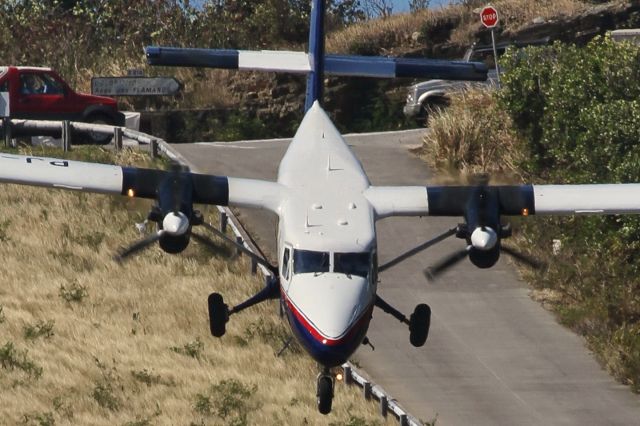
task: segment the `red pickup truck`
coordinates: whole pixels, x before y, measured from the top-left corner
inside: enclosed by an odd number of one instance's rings
[[[49,120],[67,120],[101,124],[124,126],[125,117],[117,108],[117,104],[114,99],[75,92],[56,72],[49,68],[23,67],[0,67],[0,92],[9,92],[9,101],[10,117],[15,118]],[[107,143],[111,140],[111,136],[93,133],[88,136],[90,142],[101,144]]]

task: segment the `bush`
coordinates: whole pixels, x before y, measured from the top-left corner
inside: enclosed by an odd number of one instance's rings
[[[595,183],[640,182],[640,84],[640,48],[629,44],[618,44],[607,38],[596,38],[584,48],[560,44],[549,47],[530,47],[519,52],[509,51],[503,59],[503,66],[509,71],[501,78],[504,86],[499,95],[500,104],[511,117],[521,137],[525,140],[522,167],[533,175],[536,180],[569,183]],[[613,374],[640,392],[640,295],[637,290],[640,285],[640,219],[632,216],[555,218],[528,221],[525,228],[538,256],[551,265],[547,274],[535,277],[535,286],[555,290],[563,297],[557,309],[561,321],[586,337],[591,346]],[[553,239],[561,240],[563,249],[555,257],[549,252]]]
[[[216,416],[224,420],[226,424],[239,426],[248,424],[248,414],[259,407],[251,401],[257,390],[257,385],[247,385],[235,379],[221,380],[218,384],[213,385],[204,393],[196,395],[194,406],[194,410],[199,414],[205,416]]]
[[[493,91],[471,89],[454,95],[448,108],[435,110],[429,115],[428,124],[429,131],[425,136],[421,153],[425,160],[440,169],[469,173],[518,174],[521,148],[521,142],[512,128],[513,127],[508,115],[495,103]]]
[[[54,321],[50,320],[46,322],[40,320],[34,325],[25,326],[23,330],[25,339],[30,340],[35,340],[41,337],[47,339],[51,338],[54,334],[53,330],[54,326]]]
[[[18,369],[24,372],[29,378],[38,379],[42,376],[43,369],[27,357],[28,351],[21,352],[17,350],[12,342],[7,342],[4,346],[0,348],[0,365],[3,369],[12,370]]]
[[[504,88],[500,94],[500,100],[520,132],[528,141],[527,149],[530,159],[524,166],[544,178],[578,183],[640,181],[640,170],[637,166],[640,155],[640,87],[637,83],[640,78],[640,47],[617,43],[608,38],[596,38],[584,48],[557,43],[550,47],[531,47],[518,51],[512,50],[503,57],[503,67],[509,70],[502,78]]]

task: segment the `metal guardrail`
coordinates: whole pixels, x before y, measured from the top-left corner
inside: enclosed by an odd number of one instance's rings
[[[13,139],[15,134],[34,136],[61,136],[63,150],[66,152],[71,149],[74,137],[74,134],[82,134],[93,133],[109,135],[113,135],[113,142],[116,149],[122,149],[123,145],[123,138],[126,137],[136,141],[142,144],[149,145],[152,157],[157,157],[161,150],[170,157],[175,159],[173,155],[166,149],[168,145],[164,140],[133,130],[123,127],[100,124],[94,124],[81,122],[63,121],[33,120],[3,118],[2,123],[5,145],[6,147],[14,146]]]
[[[5,146],[10,146],[14,128],[37,137],[39,132],[46,136],[60,131],[63,141],[63,147],[65,152],[71,149],[73,133],[78,132],[82,133],[93,132],[113,135],[115,148],[122,149],[122,140],[123,136],[151,146],[150,155],[156,158],[160,153],[184,165],[189,165],[188,160],[175,150],[164,140],[133,130],[117,126],[84,123],[80,122],[60,121],[25,120],[3,118],[2,125],[5,138]],[[379,413],[386,418],[390,412],[398,419],[400,426],[422,426],[423,424],[401,407],[397,401],[384,391],[382,387],[368,380],[358,372],[354,365],[348,362],[342,365],[346,385],[354,384],[362,387],[365,399],[369,400],[373,398],[379,402]],[[220,230],[226,232],[227,226],[231,227],[237,242],[243,245],[247,249],[264,257],[263,253],[249,235],[232,211],[227,207],[217,206],[220,214]],[[272,272],[252,259],[251,264],[251,273],[256,274],[259,267],[264,278],[268,280]]]

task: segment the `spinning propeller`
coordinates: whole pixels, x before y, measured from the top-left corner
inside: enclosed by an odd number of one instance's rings
[[[192,233],[192,227],[204,223],[201,213],[193,208],[193,188],[192,175],[178,164],[174,164],[171,171],[159,183],[156,190],[156,203],[148,215],[147,220],[156,223],[158,230],[153,234],[136,242],[129,246],[120,250],[114,259],[119,262],[157,242],[163,251],[173,254],[182,252],[187,247],[192,236],[200,242],[215,249],[219,248],[215,243],[206,237]]]
[[[205,194],[214,194],[208,196],[215,196],[216,181],[211,181],[209,177],[190,173],[187,169],[176,163],[171,166],[171,172],[165,172],[157,179],[156,194],[156,203],[148,214],[147,221],[156,222],[158,230],[154,233],[120,250],[115,257],[116,261],[121,262],[130,256],[145,249],[157,241],[162,250],[168,253],[175,254],[182,252],[189,244],[191,237],[200,243],[215,251],[220,249],[218,245],[206,236],[193,232],[193,226],[202,226],[226,242],[234,246],[245,254],[270,271],[274,276],[278,277],[278,269],[262,257],[231,238],[205,221],[200,211],[194,210],[193,205],[194,201],[203,200],[211,201]]]
[[[467,258],[476,266],[483,269],[494,266],[502,251],[533,268],[539,268],[543,265],[538,261],[512,248],[502,245],[502,239],[510,237],[512,233],[510,224],[503,225],[500,219],[505,210],[510,213],[509,200],[502,199],[514,194],[512,187],[504,187],[488,186],[486,176],[478,184],[467,189],[466,203],[463,208],[465,223],[458,225],[455,234],[457,238],[464,239],[467,243],[465,248],[446,257],[423,272],[429,280],[435,279],[438,275]],[[528,214],[527,208],[523,208],[521,214]],[[521,194],[517,194],[518,198],[522,198]],[[518,199],[514,204],[520,204]]]

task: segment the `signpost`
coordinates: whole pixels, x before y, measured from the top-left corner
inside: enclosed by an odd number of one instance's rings
[[[169,96],[177,94],[182,88],[182,84],[176,79],[172,77],[92,77],[91,91],[93,95],[108,96]]]
[[[498,64],[498,60],[496,46],[494,33],[494,29],[497,25],[499,21],[498,13],[496,9],[492,6],[488,5],[483,8],[480,14],[481,22],[485,27],[491,29],[491,34],[493,49],[496,72],[498,87],[500,87],[500,72]]]

